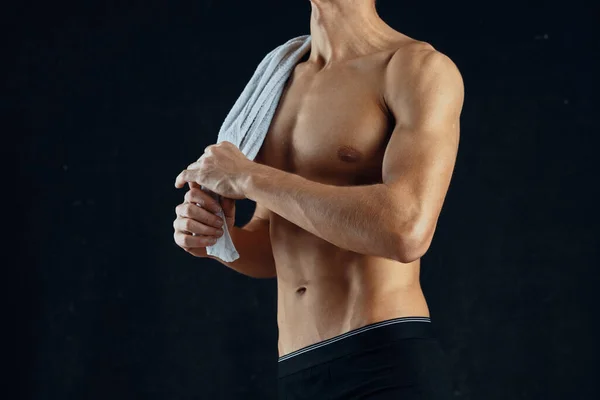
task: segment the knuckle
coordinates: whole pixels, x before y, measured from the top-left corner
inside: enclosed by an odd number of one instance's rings
[[[182,241],[182,245],[186,247],[192,247],[192,236],[188,235],[183,235]]]
[[[214,202],[215,201],[211,198],[210,198],[206,197],[208,198],[203,199],[202,206],[202,208],[208,211],[212,210]]]
[[[186,197],[190,202],[198,198],[198,195],[199,189],[193,187],[186,193]]]
[[[180,232],[176,231],[175,233],[174,231],[174,240],[177,245],[181,246],[183,245],[182,236]]]
[[[193,187],[186,193],[187,197],[191,203],[196,201],[202,197],[202,190],[198,189],[200,188]]]
[[[183,227],[186,231],[191,232],[191,230],[193,227],[193,223],[191,219],[185,219],[183,223]]]

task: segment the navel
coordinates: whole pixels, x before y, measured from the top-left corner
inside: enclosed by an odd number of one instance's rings
[[[354,148],[350,146],[344,145],[339,148],[337,154],[339,159],[346,162],[357,162],[361,159],[362,155],[361,152]]]
[[[296,294],[297,293],[301,295],[305,293],[307,289],[305,288],[307,287],[300,287],[300,288],[296,290]]]

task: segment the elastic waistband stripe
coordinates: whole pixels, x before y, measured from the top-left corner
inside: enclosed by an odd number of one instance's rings
[[[278,358],[278,363],[293,357],[324,346],[351,336],[373,329],[384,326],[405,322],[425,322],[430,323],[431,321],[429,317],[402,317],[370,324],[365,326],[334,337],[305,347]]]

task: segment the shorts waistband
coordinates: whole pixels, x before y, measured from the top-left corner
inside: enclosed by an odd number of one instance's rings
[[[429,317],[415,317],[401,317],[374,323],[365,326],[317,343],[307,346],[278,358],[278,377],[282,377],[319,364],[324,363],[351,353],[376,347],[401,339],[414,338],[428,338],[435,337]]]

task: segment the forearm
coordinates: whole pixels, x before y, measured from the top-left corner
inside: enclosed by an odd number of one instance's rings
[[[236,271],[244,275],[255,278],[272,278],[276,276],[275,264],[270,241],[268,221],[265,224],[255,225],[248,230],[244,228],[234,227],[229,231],[234,245],[239,254],[239,258],[232,262],[226,262],[214,256],[207,256]]]
[[[399,232],[402,232],[404,222],[399,219],[397,209],[387,187],[382,184],[363,186],[334,186],[311,181],[298,175],[285,172],[268,166],[257,164],[246,181],[245,190],[246,197],[261,204],[275,213],[313,234],[341,248],[362,254],[378,256],[397,260]],[[407,215],[406,224],[410,223]]]

